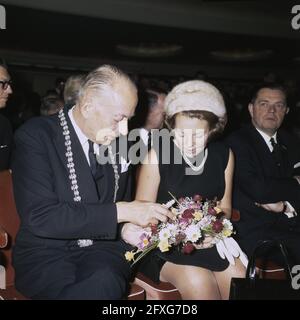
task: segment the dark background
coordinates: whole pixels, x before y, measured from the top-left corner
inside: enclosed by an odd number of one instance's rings
[[[254,85],[262,80],[271,81],[280,80],[288,87],[291,98],[291,106],[296,110],[299,101],[300,30],[293,30],[291,24],[293,16],[291,9],[297,1],[213,0],[86,0],[79,1],[63,0],[42,1],[33,0],[10,0],[2,2],[6,9],[7,30],[0,30],[0,56],[7,60],[14,82],[14,95],[10,100],[8,107],[1,112],[9,114],[19,109],[21,104],[28,103],[28,94],[31,105],[38,104],[38,98],[35,94],[42,96],[55,86],[55,80],[59,77],[66,79],[70,74],[86,72],[104,63],[116,64],[138,80],[167,91],[181,81],[197,78],[210,81],[218,86],[226,98],[229,111],[234,111],[236,119],[231,121],[241,121],[235,114],[244,112],[243,122],[247,117],[246,109],[249,93]],[[176,53],[172,52],[173,47],[180,48]]]

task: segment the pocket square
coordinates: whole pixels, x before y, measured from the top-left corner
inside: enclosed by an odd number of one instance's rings
[[[0,149],[3,149],[8,147],[8,145],[0,145]]]
[[[300,168],[300,162],[299,162],[294,165],[294,169],[298,168],[299,166]]]
[[[121,173],[127,172],[129,167],[131,163],[131,161],[127,162],[126,162],[125,158],[121,157]]]

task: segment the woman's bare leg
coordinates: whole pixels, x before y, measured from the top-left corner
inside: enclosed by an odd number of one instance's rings
[[[212,271],[199,267],[184,265],[180,265],[169,262],[166,262],[163,267],[160,274],[160,280],[162,281],[169,282],[175,286],[181,294],[183,300],[220,300],[221,296],[218,288],[218,284],[214,275]]]
[[[242,263],[241,263],[240,259],[235,259],[235,265],[230,264],[228,268],[225,270],[221,272],[214,272],[215,277],[218,284],[218,285],[222,300],[228,300],[229,298],[230,288],[231,278],[235,277],[236,278],[244,278],[246,270]]]

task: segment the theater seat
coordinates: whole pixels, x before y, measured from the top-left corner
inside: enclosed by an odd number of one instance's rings
[[[0,172],[0,249],[1,247],[0,256],[0,300],[28,300],[14,288],[14,279],[15,275],[12,263],[12,249],[19,226],[20,222],[15,205],[14,199],[11,173],[9,170]],[[127,298],[129,300],[145,300],[145,291],[137,284],[131,284],[129,294]]]
[[[145,300],[145,290],[140,286],[138,284],[132,283],[130,287],[130,292],[128,296],[127,300]]]
[[[265,279],[278,279],[278,280],[282,279],[286,279],[286,274],[284,268],[275,263],[274,262],[267,259],[257,259],[255,263],[256,263],[256,271],[260,278]],[[231,220],[234,222],[238,222],[240,219],[240,214],[239,210],[235,209],[232,210]]]
[[[182,299],[180,294],[177,288],[176,288],[171,284],[167,282],[161,282],[157,284],[150,279],[144,275],[140,273],[139,272],[136,276],[134,283],[137,284],[145,290],[146,296],[146,300],[180,300]]]
[[[12,264],[12,249],[17,231],[19,227],[19,218],[16,209],[13,194],[11,174],[9,170],[0,172],[0,246],[1,250],[0,255],[0,259],[1,263],[4,267],[6,273],[1,273],[2,281],[0,279],[0,283],[4,283],[0,291],[0,296],[2,299],[13,300],[22,300],[27,299],[15,289],[14,284],[14,270]]]
[[[260,278],[265,279],[270,279],[285,280],[287,277],[285,270],[282,266],[280,266],[272,261],[268,260],[258,259],[256,261],[256,271]]]

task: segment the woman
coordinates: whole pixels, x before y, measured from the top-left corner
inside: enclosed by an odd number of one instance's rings
[[[169,192],[178,197],[192,196],[198,194],[208,199],[218,198],[220,208],[225,212],[227,219],[231,216],[232,179],[234,167],[234,161],[232,152],[220,142],[211,142],[213,136],[222,131],[226,122],[226,111],[222,95],[216,88],[207,82],[195,80],[179,84],[166,96],[165,105],[166,121],[174,136],[170,144],[170,164],[164,164],[162,152],[166,148],[153,148],[142,166],[138,182],[136,196],[137,200],[165,203],[170,200]],[[227,260],[221,258],[215,246],[211,244],[211,238],[206,238],[203,244],[196,247],[192,254],[186,255],[174,250],[170,253],[162,253],[157,250],[143,259],[139,270],[155,281],[166,281],[172,283],[180,292],[183,299],[228,299],[231,277],[244,277],[245,269],[240,260],[235,258],[235,265],[231,265]],[[178,165],[178,159],[183,160]]]

